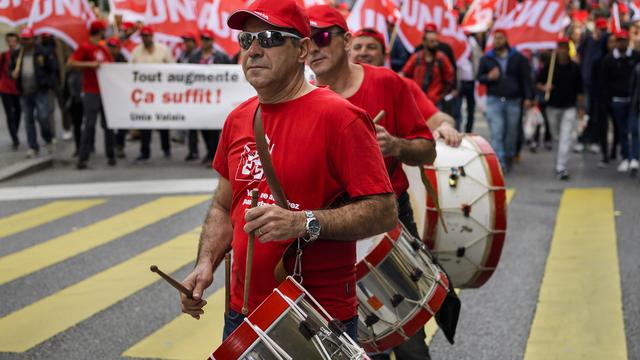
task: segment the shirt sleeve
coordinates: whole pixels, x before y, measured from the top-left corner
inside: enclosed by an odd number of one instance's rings
[[[363,113],[343,127],[339,133],[329,137],[333,139],[333,145],[329,149],[331,162],[335,177],[345,188],[351,199],[371,195],[392,193],[393,191],[376,138],[372,121]]]
[[[228,150],[228,140],[229,126],[226,124],[230,124],[231,120],[229,117],[225,121],[225,122],[215,154],[214,159],[212,163],[212,167],[220,174],[220,176],[226,179],[229,179],[229,173],[228,156],[227,158]]]
[[[414,139],[421,138],[429,140],[433,140],[433,136],[426,123],[427,118],[424,118],[408,86],[400,79],[398,79],[395,93],[394,105],[396,114],[397,130],[396,136],[406,139]]]

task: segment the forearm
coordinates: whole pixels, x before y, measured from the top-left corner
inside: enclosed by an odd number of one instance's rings
[[[81,70],[84,69],[95,68],[96,66],[96,62],[88,61],[79,61],[71,59],[66,63],[69,68]]]
[[[389,231],[397,224],[398,215],[395,194],[383,194],[362,198],[336,209],[322,210],[313,211],[321,226],[320,238],[336,240],[340,240],[351,241],[358,240]]]
[[[229,213],[229,211],[222,206],[214,199],[203,224],[198,248],[197,263],[206,262],[210,262],[214,270],[221,261],[230,246],[233,234],[233,230]]]
[[[397,138],[400,150],[398,158],[401,162],[410,166],[419,166],[424,164],[431,163],[436,159],[436,151],[435,144],[433,141],[420,138],[408,140],[408,139]]]
[[[455,120],[449,115],[443,112],[439,111],[430,117],[427,121],[427,125],[432,131],[443,125],[449,125],[453,127],[455,127]]]

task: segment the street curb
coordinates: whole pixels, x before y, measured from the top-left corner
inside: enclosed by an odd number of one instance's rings
[[[45,155],[32,159],[28,159],[8,166],[0,169],[0,182],[1,182],[20,176],[35,172],[53,166],[53,155]]]

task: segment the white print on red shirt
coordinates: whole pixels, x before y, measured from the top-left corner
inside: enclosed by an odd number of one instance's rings
[[[105,59],[104,55],[102,51],[98,49],[97,48],[94,52],[94,56],[97,62],[103,62]]]
[[[244,182],[262,181],[264,173],[255,142],[249,142],[244,145],[236,173],[235,181],[246,181]],[[269,146],[269,153],[272,153],[274,146],[270,144],[269,137],[265,136],[267,143]]]
[[[257,206],[271,205],[275,204],[275,200],[272,194],[261,192],[258,197],[258,201]],[[242,203],[243,206],[250,207],[252,199],[251,195],[252,189],[247,189],[246,192],[245,198]],[[289,210],[300,210],[300,204],[294,203],[287,201],[289,206]]]

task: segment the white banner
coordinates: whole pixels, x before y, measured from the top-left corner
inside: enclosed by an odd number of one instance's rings
[[[257,93],[245,79],[240,65],[158,64],[110,64],[102,64],[98,72],[98,78],[108,128],[116,129],[221,129],[228,114],[241,103]]]

